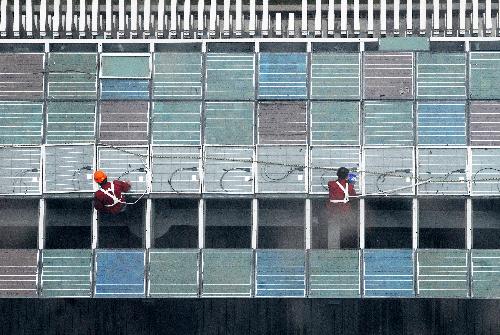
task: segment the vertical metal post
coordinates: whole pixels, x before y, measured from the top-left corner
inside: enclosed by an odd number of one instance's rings
[[[256,292],[256,251],[258,244],[258,199],[254,198],[252,201],[252,227],[251,236],[252,258],[252,269],[251,274],[252,274],[251,297],[255,296]]]
[[[254,198],[253,200],[252,198],[252,219],[251,240],[251,248],[255,250],[256,248],[257,250],[258,243],[257,245],[258,239],[258,199]]]
[[[201,198],[200,200],[199,198],[198,209],[198,248],[202,250],[205,246],[205,199]]]
[[[472,200],[470,197],[466,199],[466,246],[467,252],[466,250],[467,255],[468,281],[469,284],[468,289],[468,296],[472,296],[472,275],[473,271],[472,256],[472,251],[473,237],[472,233],[473,225],[473,219],[472,215],[473,207]]]
[[[472,204],[472,200],[470,197],[466,199],[466,249],[469,250],[472,248],[472,242],[473,244],[472,235],[472,227],[473,223],[472,212],[473,208]]]
[[[311,239],[312,233],[311,228],[312,230],[311,223],[311,199],[307,198],[305,201],[305,249],[309,250],[310,248],[311,250]]]
[[[413,250],[414,250],[418,249],[418,236],[419,232],[418,227],[418,215],[419,209],[418,205],[418,200],[416,197],[412,199],[412,246]]]
[[[39,210],[38,231],[38,248],[39,250],[43,250],[45,246],[45,230],[46,204],[46,200],[42,198],[39,202]]]
[[[146,249],[150,249],[152,245],[152,221],[153,205],[152,200],[153,199],[150,198],[146,199],[146,206],[145,227],[145,247]]]

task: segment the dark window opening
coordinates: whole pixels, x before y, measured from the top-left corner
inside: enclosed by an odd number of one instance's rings
[[[246,200],[226,199],[216,200],[206,200],[205,225],[205,248],[251,248],[252,207],[252,200]]]
[[[39,210],[39,200],[2,199],[0,199],[0,248],[5,249],[37,249],[38,226]]]
[[[445,199],[433,198],[431,199],[419,199],[419,216],[418,220],[419,230],[419,248],[434,248],[457,249],[465,249],[465,199]]]
[[[47,199],[46,216],[46,225],[45,248],[50,249],[86,249],[91,248],[91,241],[92,231],[91,227],[92,221],[92,200],[88,199]]]
[[[348,204],[331,204],[328,199],[312,200],[312,217],[311,221],[312,231],[312,249],[355,249],[359,248],[359,201],[355,200],[350,200]]]
[[[143,248],[144,233],[145,229],[144,223],[145,217],[145,201],[142,200],[133,205],[128,205],[125,211],[116,215],[114,215],[103,213],[99,213],[98,218],[98,226],[99,230],[98,235],[98,248]],[[126,200],[130,202],[135,201],[132,197]]]
[[[478,199],[473,201],[473,215],[472,220],[473,232],[473,236],[472,240],[473,244],[473,248],[480,249],[500,249],[500,199]]]
[[[305,224],[305,204],[304,200],[290,199],[259,199],[258,218],[258,248],[263,249],[271,249],[275,248],[288,249],[303,249],[305,244],[304,230]]]
[[[153,246],[156,248],[198,248],[198,200],[194,199],[156,199],[153,203],[154,210],[153,215]]]
[[[365,199],[365,248],[412,248],[412,199],[394,198],[386,198],[382,199]]]

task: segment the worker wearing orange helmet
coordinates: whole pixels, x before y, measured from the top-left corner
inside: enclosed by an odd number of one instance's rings
[[[95,192],[94,199],[94,208],[101,212],[113,214],[118,214],[124,211],[126,207],[125,197],[122,193],[128,192],[131,188],[130,182],[126,181],[114,180],[110,182],[107,180],[107,176],[105,172],[101,170],[94,171],[94,181],[99,185],[99,189]]]

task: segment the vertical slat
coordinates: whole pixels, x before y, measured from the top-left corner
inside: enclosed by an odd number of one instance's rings
[[[138,11],[137,0],[131,0],[131,27],[130,25],[131,34],[135,35],[137,33],[138,27],[137,23]]]
[[[191,7],[190,0],[185,0],[183,8],[183,25],[184,35],[189,35],[191,27],[190,23],[191,13]]]
[[[217,20],[216,11],[216,4],[217,6],[216,0],[210,0],[210,4],[209,23],[209,32],[210,36],[215,36],[216,26],[216,18]]]
[[[343,34],[347,34],[347,0],[341,0],[341,33]]]
[[[14,4],[13,9],[14,13],[13,26],[13,32],[15,37],[18,37],[20,33],[20,5],[19,1],[21,0],[14,0]]]
[[[54,0],[54,4],[53,27],[53,36],[55,37],[59,36],[60,18],[60,0]]]
[[[386,17],[386,0],[380,0],[380,33],[383,35],[387,34],[386,33],[387,28]]]
[[[202,35],[203,34],[204,26],[204,0],[198,0],[197,15],[197,25],[198,35]]]
[[[478,33],[479,25],[478,5],[478,0],[472,0],[472,23],[473,33],[476,34]]]
[[[177,31],[177,0],[171,0],[171,6],[170,25],[170,35],[176,35]]]
[[[84,36],[86,27],[86,1],[84,0],[80,0],[79,17],[79,28],[80,36]]]
[[[447,9],[446,16],[446,33],[448,34],[452,34],[453,15],[452,14],[452,0],[447,0],[447,4],[446,11]]]
[[[439,28],[440,30],[439,24],[440,26],[439,13],[439,0],[433,0],[433,34],[439,34]]]
[[[329,36],[334,34],[334,23],[335,19],[334,14],[334,0],[329,0],[328,4],[327,23],[327,28]]]
[[[0,26],[0,32],[2,36],[6,36],[7,26],[7,0],[1,0],[0,9],[0,21],[1,19]],[[47,0],[42,0],[41,7],[41,15],[42,13],[42,9],[44,8],[45,2]],[[45,31],[44,26],[41,25],[41,32],[42,34],[42,29],[43,27],[43,32]],[[45,18],[44,17],[43,22],[45,22]]]
[[[269,6],[269,1],[267,0],[263,0],[262,22],[262,35],[266,35],[268,34],[269,26],[269,9],[268,4]]]
[[[420,4],[419,11],[419,18],[420,34],[425,34],[426,28],[426,0],[420,0],[419,6]]]
[[[109,34],[113,33],[112,32],[113,17],[112,12],[112,1],[110,0],[106,0],[106,32]]]
[[[319,36],[320,34],[321,36],[321,0],[316,0],[315,3],[315,25],[314,23],[315,29],[315,35]],[[333,6],[333,0],[330,0],[329,3],[329,14],[330,12],[330,6]]]
[[[359,34],[360,30],[360,26],[359,11],[359,0],[354,0],[354,32],[355,34]]]
[[[408,35],[410,35],[413,29],[413,21],[412,23],[413,18],[412,13],[412,0],[407,0],[406,11],[406,31]]]
[[[145,0],[144,3],[144,21],[143,25],[144,33],[147,37],[148,36],[150,31],[151,25],[151,6],[150,1],[152,0]]]
[[[91,30],[93,35],[97,35],[98,34],[98,30],[99,10],[99,1],[97,0],[92,0],[92,16],[91,20],[92,20],[91,26],[92,24]]]
[[[321,35],[321,0],[316,0],[316,3],[314,15],[314,34],[318,36]],[[334,5],[333,4],[333,0],[328,2],[328,13],[330,13],[330,4]]]
[[[399,0],[394,0],[393,20],[394,22],[394,34],[397,35],[399,34],[400,24],[399,20],[400,20],[399,16],[400,6]]]
[[[295,20],[294,13],[289,13],[288,18],[288,35],[289,37],[293,37],[295,33],[295,24],[294,26]]]
[[[33,33],[33,17],[32,4],[32,0],[26,0],[26,22],[25,29],[28,37],[31,37]]]
[[[224,0],[223,7],[223,20],[224,18],[223,27],[223,31],[224,35],[229,35],[230,23],[230,0]],[[186,0],[188,1],[190,0]]]
[[[459,26],[460,34],[465,34],[465,26],[466,8],[466,0],[460,0],[459,15]]]
[[[373,34],[374,24],[374,7],[373,0],[368,0],[368,21],[367,26],[368,34]]]
[[[275,23],[276,29],[276,34],[277,36],[281,36],[282,34],[282,26],[281,13],[276,13],[276,19]]]
[[[491,7],[491,0],[486,0],[485,17],[485,24],[486,34],[491,34],[492,26]]]
[[[73,1],[71,0],[67,0],[66,17],[66,35],[71,35],[72,31],[73,19]]]
[[[250,8],[249,27],[249,33],[251,36],[255,34],[256,26],[256,15],[255,10],[256,12],[256,7],[255,0],[250,0]]]
[[[43,37],[46,35],[45,27],[47,24],[47,0],[42,0],[40,3],[40,36]],[[2,0],[2,16],[4,12],[5,14],[6,8],[4,8],[4,3],[6,7],[7,5],[7,0]],[[2,22],[7,23],[3,19]]]
[[[307,19],[307,0],[302,0],[301,12],[302,30],[302,35],[306,36],[308,34]]]
[[[157,20],[157,32],[159,36],[163,36],[163,32],[165,27],[165,19],[164,21],[165,15],[165,4],[164,0],[160,0],[158,1]]]
[[[242,0],[236,0],[236,8],[235,21],[236,19],[235,25],[236,35],[241,35],[242,31]]]
[[[119,0],[119,24],[118,31],[119,29],[119,34],[124,34],[125,28],[125,0]]]

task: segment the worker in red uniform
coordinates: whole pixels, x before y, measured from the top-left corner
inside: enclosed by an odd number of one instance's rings
[[[351,209],[351,205],[348,198],[356,196],[356,193],[354,187],[354,182],[348,182],[349,170],[344,167],[340,167],[337,171],[337,180],[328,182],[329,198],[327,205],[328,238],[328,248],[331,249],[340,247],[341,231],[352,232],[353,229],[357,229],[353,219],[355,216]]]
[[[95,192],[94,199],[94,208],[100,212],[113,214],[115,215],[124,211],[126,207],[126,201],[123,193],[128,192],[131,188],[130,182],[126,181],[115,180],[111,182],[108,182],[106,173],[101,170],[94,171],[94,181],[99,185],[99,189]]]

